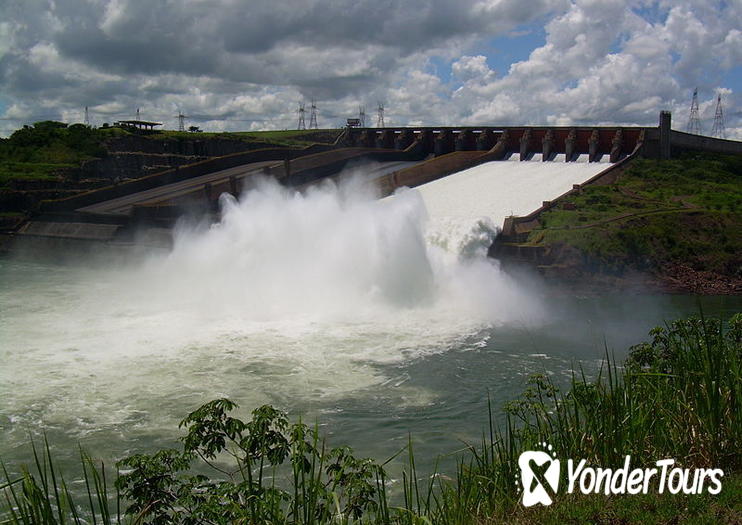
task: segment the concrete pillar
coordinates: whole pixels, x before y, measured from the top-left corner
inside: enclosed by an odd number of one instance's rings
[[[516,232],[515,225],[515,221],[516,217],[513,216],[509,216],[504,219],[503,227],[501,233],[505,237],[510,237],[514,236]]]
[[[208,182],[204,184],[204,197],[209,204],[212,200],[212,184]]]
[[[440,156],[452,152],[454,148],[453,139],[453,133],[449,130],[442,130],[435,139],[434,150],[435,156]]]
[[[422,129],[417,140],[421,141],[424,153],[434,153],[434,135],[432,131],[428,129]]]
[[[501,160],[507,154],[509,138],[510,138],[509,132],[506,128],[500,135],[494,147],[490,151],[491,155],[494,160]]]
[[[490,129],[485,129],[478,136],[476,140],[476,149],[479,151],[489,151],[494,145],[494,132]]]
[[[377,134],[376,141],[376,148],[391,149],[395,146],[394,145],[395,135],[393,130],[385,129],[379,134]]]
[[[664,159],[666,160],[671,158],[671,144],[670,140],[671,122],[671,111],[661,111],[660,114],[659,130],[660,136],[660,159]]]
[[[576,156],[575,147],[576,149],[577,131],[573,127],[570,131],[565,141],[565,162],[572,162]]]
[[[404,129],[400,134],[396,136],[394,146],[396,150],[403,150],[410,146],[414,140],[414,135],[411,129]]]
[[[554,137],[553,130],[548,129],[545,134],[542,140],[542,161],[547,161],[551,155],[554,149]]]
[[[235,175],[231,175],[229,178],[230,193],[234,196],[237,197],[239,196],[239,186],[237,178]]]
[[[345,145],[351,147],[355,146],[358,139],[360,133],[353,128],[346,128],[343,133],[344,135],[344,141],[343,141]]]
[[[366,130],[362,132],[356,142],[356,145],[360,147],[375,147],[376,135],[375,131],[371,130]]]
[[[473,134],[471,130],[462,130],[456,135],[455,144],[455,151],[469,151],[474,149],[474,138]]]
[[[526,129],[521,137],[520,142],[520,160],[522,161],[526,160],[527,155],[530,153],[531,149],[530,141],[531,141],[531,129]]]
[[[622,152],[623,146],[623,136],[622,129],[619,128],[616,132],[612,141],[612,145],[610,155],[610,162],[617,162],[620,158]]]
[[[594,129],[590,137],[589,142],[589,162],[595,162],[598,160],[599,150],[599,131],[596,129]]]

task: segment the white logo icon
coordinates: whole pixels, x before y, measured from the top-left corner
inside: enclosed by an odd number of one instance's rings
[[[525,451],[519,457],[518,464],[520,469],[523,492],[522,502],[525,507],[529,507],[539,503],[546,506],[553,502],[553,497],[558,488],[560,475],[560,461],[555,458],[556,454],[552,450],[552,446],[541,442],[540,445],[549,451]]]
[[[631,455],[627,455],[621,468],[605,468],[588,466],[585,459],[578,461],[571,459],[566,460],[565,492],[571,494],[578,491],[584,494],[647,494],[651,485],[656,483],[659,495],[667,490],[672,494],[701,494],[705,491],[713,495],[720,494],[722,486],[721,479],[724,475],[723,470],[703,468],[693,469],[678,467],[672,468],[676,463],[675,459],[663,459],[655,462],[655,467],[631,468]],[[561,474],[561,465],[552,446],[543,441],[537,445],[544,450],[525,451],[519,456],[520,484],[516,479],[516,486],[522,485],[522,503],[526,508],[538,504],[547,506],[552,504],[558,491]]]

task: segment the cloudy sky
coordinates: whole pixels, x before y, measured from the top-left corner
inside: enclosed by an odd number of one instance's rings
[[[742,0],[150,0],[0,0],[0,135],[6,136],[20,125],[49,118],[81,123],[87,105],[92,125],[135,117],[137,107],[142,117],[176,129],[179,110],[190,117],[188,123],[206,130],[295,129],[299,102],[317,100],[319,127],[338,126],[365,106],[368,120],[375,125],[377,103],[384,102],[386,124],[552,124],[556,125],[623,124],[656,125],[660,109],[672,110],[674,128],[685,130],[693,88],[698,87],[703,131],[711,132],[717,93],[722,92],[728,136],[742,138]]]

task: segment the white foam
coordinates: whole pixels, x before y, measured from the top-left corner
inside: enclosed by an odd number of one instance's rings
[[[97,269],[30,267],[23,277],[17,267],[0,291],[4,322],[0,323],[0,400],[0,414],[19,418],[8,444],[24,442],[28,426],[57,425],[75,435],[107,428],[106,432],[173,431],[179,417],[202,402],[221,396],[233,397],[249,408],[277,398],[310,401],[342,397],[389,381],[381,367],[460,347],[462,341],[491,325],[539,323],[544,314],[540,301],[478,252],[468,254],[426,243],[427,214],[419,193],[411,190],[381,202],[359,187],[327,185],[300,195],[266,182],[237,201],[223,196],[222,222],[211,226],[178,229],[174,250],[167,256],[154,256],[143,265]],[[405,392],[402,384],[399,403],[428,402],[431,392]]]

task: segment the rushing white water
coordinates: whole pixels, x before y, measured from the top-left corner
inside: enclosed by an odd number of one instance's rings
[[[358,181],[312,188],[303,196],[264,181],[238,201],[224,195],[221,222],[208,226],[179,228],[171,254],[153,257],[136,266],[86,268],[13,266],[13,275],[2,273],[0,339],[0,427],[13,447],[24,442],[29,428],[58,428],[74,438],[91,434],[132,438],[139,432],[170,433],[187,410],[214,397],[227,395],[250,407],[269,401],[289,406],[296,399],[325,399],[326,403],[395,382],[396,405],[426,405],[436,394],[404,385],[381,370],[384,366],[481,344],[484,330],[503,325],[534,326],[546,316],[537,294],[515,281],[484,256],[495,226],[509,212],[524,213],[593,173],[571,164],[568,176],[552,163],[488,164],[379,201]]]
[[[450,251],[469,254],[477,251],[479,247],[490,244],[506,217],[510,215],[525,215],[540,207],[543,201],[552,199],[571,189],[574,184],[582,183],[607,168],[605,163],[574,162],[574,163],[532,161],[523,162],[490,162],[426,184],[417,189],[422,197],[431,219],[428,228],[431,242]]]

